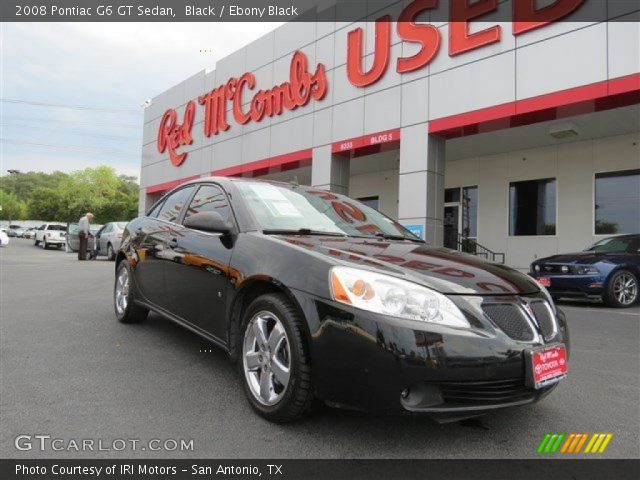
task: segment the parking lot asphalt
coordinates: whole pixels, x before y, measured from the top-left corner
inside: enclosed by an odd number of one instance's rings
[[[638,458],[640,454],[640,309],[614,310],[597,305],[561,304],[567,315],[572,339],[569,377],[542,403],[498,412],[465,422],[440,425],[424,417],[375,415],[322,408],[303,421],[286,425],[273,425],[255,415],[244,398],[237,371],[222,352],[190,332],[153,314],[141,325],[122,325],[115,320],[112,304],[113,263],[105,260],[78,262],[73,254],[36,248],[31,240],[15,239],[0,251],[1,283],[0,294],[0,455],[4,458],[428,458],[537,458],[536,448],[547,432],[612,432],[613,438],[601,458]],[[16,436],[44,434],[67,441],[71,439],[137,439],[194,439],[192,452],[121,451],[18,451],[14,445]]]

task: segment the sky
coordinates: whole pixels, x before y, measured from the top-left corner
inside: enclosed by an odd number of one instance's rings
[[[117,173],[139,177],[143,114],[142,103],[201,70],[213,70],[218,60],[276,28],[280,24],[270,23],[0,23],[0,176],[12,168],[21,171],[73,171],[100,165],[111,165]]]

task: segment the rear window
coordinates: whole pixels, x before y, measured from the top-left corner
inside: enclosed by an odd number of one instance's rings
[[[68,228],[64,225],[48,225],[46,229],[49,230],[66,231],[67,229]]]

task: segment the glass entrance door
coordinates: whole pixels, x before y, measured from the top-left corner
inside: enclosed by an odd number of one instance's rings
[[[455,205],[445,205],[443,225],[444,227],[444,247],[453,249],[457,249],[457,238],[459,231],[459,220],[460,208],[459,203]]]

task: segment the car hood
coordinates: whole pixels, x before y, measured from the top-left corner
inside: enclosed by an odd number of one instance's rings
[[[599,262],[604,258],[611,255],[621,255],[619,254],[609,254],[600,252],[598,253],[590,251],[585,251],[581,252],[578,252],[555,255],[537,260],[533,263],[542,264],[548,263],[561,264],[574,264],[587,265]]]
[[[346,237],[280,235],[276,237],[288,243],[305,249],[323,257],[331,259],[331,264],[369,269],[388,274],[426,286],[442,293],[466,295],[495,295],[537,293],[540,289],[536,281],[524,274],[506,266],[484,260],[479,257],[444,248],[435,247],[416,242]]]

